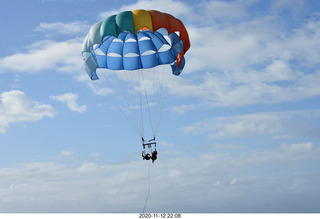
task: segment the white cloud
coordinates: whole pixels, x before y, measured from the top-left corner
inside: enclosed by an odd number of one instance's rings
[[[173,106],[171,110],[175,113],[180,114],[187,113],[185,112],[191,111],[195,109],[199,108],[199,105],[193,104],[187,104],[183,105]]]
[[[92,157],[96,158],[100,156],[99,152],[93,152],[89,155]]]
[[[312,142],[301,142],[303,143],[286,144],[282,144],[279,148],[275,149],[265,150],[257,150],[253,151],[251,155],[246,159],[244,159],[244,165],[253,165],[267,163],[269,164],[274,163],[292,163],[305,161],[309,161],[318,160],[317,156],[318,156],[320,152],[320,148]]]
[[[187,63],[183,73],[193,73],[186,77],[192,80],[182,80],[174,86],[173,93],[179,96],[199,98],[198,107],[193,104],[182,107],[178,106],[173,109],[177,112],[183,112],[183,108],[196,109],[200,107],[235,106],[266,103],[276,103],[299,100],[320,95],[320,90],[315,81],[319,80],[318,66],[320,62],[320,51],[318,42],[320,35],[320,23],[315,21],[304,23],[294,29],[285,29],[284,20],[276,15],[265,15],[261,16],[254,16],[254,19],[240,19],[234,22],[224,19],[210,25],[191,25],[187,27],[190,35],[191,47],[186,56]],[[222,2],[216,1],[209,4],[217,5],[222,4],[231,7],[237,2]],[[203,71],[208,72],[203,75]]]
[[[69,156],[75,155],[73,154],[75,153],[71,150],[63,150],[60,154],[60,155],[68,157]]]
[[[297,65],[304,65],[306,60],[311,64],[315,64],[319,63],[318,59],[320,52],[311,48],[318,47],[317,42],[320,35],[318,30],[319,26],[319,22],[311,22],[292,30],[288,30],[284,36],[277,24],[279,18],[275,16],[266,16],[264,17],[257,17],[253,20],[230,23],[228,22],[220,24],[221,23],[205,26],[197,26],[195,25],[187,27],[190,36],[191,46],[190,51],[187,52],[187,64],[186,69],[188,72],[211,68],[212,69],[222,71],[231,71],[235,72],[239,70],[245,71],[256,68],[260,64],[260,69],[272,62],[278,60],[285,62],[295,61]]]
[[[175,146],[175,144],[171,142],[163,141],[161,141],[160,144],[161,146],[169,148],[174,148]]]
[[[123,6],[118,9],[114,9],[110,10],[100,13],[100,19],[104,19],[114,14],[116,14],[123,11],[129,10],[129,11],[137,9],[154,10],[156,10],[168,13],[174,15],[174,16],[185,15],[187,16],[190,15],[192,10],[190,6],[185,3],[181,1],[165,0],[140,0],[136,2],[136,3],[123,5]]]
[[[38,25],[35,29],[36,30],[34,31],[46,33],[44,34],[49,37],[59,35],[71,35],[82,34],[86,34],[90,28],[90,26],[89,24],[85,22],[75,21],[76,22],[66,23],[59,22],[51,23],[47,23],[43,22]]]
[[[296,158],[298,157],[296,156],[302,156],[311,152],[314,152],[319,149],[317,148],[316,148],[312,142],[302,142],[304,143],[299,143],[288,145],[285,144],[281,145],[280,149],[285,152],[291,154]]]
[[[14,123],[25,122],[34,122],[42,119],[47,116],[52,118],[56,113],[52,106],[44,104],[41,104],[29,98],[24,92],[17,90],[11,90],[13,91],[4,92],[0,94],[0,133],[4,133],[9,126]]]
[[[50,70],[54,69],[61,72],[69,72],[73,73],[78,72],[83,70],[83,65],[81,55],[80,56],[81,51],[82,39],[77,38],[70,40],[61,42],[57,42],[52,40],[46,40],[40,41],[31,45],[27,47],[27,51],[24,53],[19,53],[4,57],[0,59],[0,72],[10,71],[17,72],[26,72],[35,73],[47,70]]]
[[[82,113],[86,111],[86,105],[78,105],[77,101],[79,96],[75,93],[66,93],[61,95],[55,96],[51,96],[50,98],[54,100],[66,103],[70,110],[75,112]]]
[[[290,102],[308,98],[316,97],[320,95],[320,88],[317,83],[320,79],[320,72],[318,71],[307,74],[297,71],[292,70],[289,64],[281,61],[275,61],[266,67],[266,69],[259,71],[253,69],[247,72],[242,71],[225,73],[213,72],[208,72],[198,77],[193,76],[189,79],[182,76],[173,81],[170,93],[181,98],[194,97],[193,101],[198,102],[175,106],[171,109],[177,113],[182,113],[188,110],[203,108],[207,108],[233,106],[242,106],[256,104],[271,104],[285,102]]]
[[[320,177],[317,170],[312,174],[305,174],[304,169],[294,168],[295,165],[304,164],[299,167],[311,168],[315,162],[319,162],[320,152],[319,146],[311,142],[303,142],[266,150],[254,151],[245,155],[208,153],[190,158],[158,159],[155,164],[151,164],[151,188],[150,195],[146,210],[150,212],[226,212],[275,212],[283,211],[290,212],[317,212],[318,206],[315,201],[320,193],[319,187]],[[86,162],[73,166],[61,165],[53,163],[26,163],[0,169],[0,212],[121,212],[125,213],[140,212],[143,207],[148,186],[147,174],[149,166],[143,161],[132,161],[123,163],[101,164]],[[271,163],[275,170],[266,170],[266,163]],[[282,168],[287,165],[293,168]]]
[[[292,12],[296,15],[302,12],[304,8],[304,2],[305,4],[306,0],[277,0],[272,2],[271,7],[273,13],[280,13],[284,10],[286,10]]]
[[[246,17],[248,13],[246,9],[247,3],[243,1],[233,1],[229,2],[221,1],[200,1],[196,7],[199,14],[199,19],[201,15],[201,19],[197,22],[204,23],[216,22],[218,21],[238,18],[242,18]]]
[[[89,85],[90,88],[94,94],[105,96],[114,94],[114,90],[108,87],[100,87],[101,85],[101,83],[98,83],[90,82]]]
[[[267,136],[268,138],[279,139],[283,138],[288,139],[296,138],[304,136],[305,137],[317,137],[316,132],[317,134],[320,128],[315,121],[320,121],[320,113],[318,110],[310,111],[297,111],[275,112],[268,112],[253,114],[240,115],[224,117],[207,118],[193,125],[187,126],[181,129],[187,134],[195,134],[193,135],[205,134],[210,138],[246,138],[250,136],[258,136],[262,139],[263,136]]]

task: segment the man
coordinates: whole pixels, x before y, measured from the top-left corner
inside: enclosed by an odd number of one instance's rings
[[[143,150],[142,153],[143,160],[150,160],[151,157],[149,153],[147,153],[146,155],[145,150]]]
[[[157,150],[155,149],[152,153],[151,160],[152,158],[152,163],[154,163],[154,162],[157,158]]]

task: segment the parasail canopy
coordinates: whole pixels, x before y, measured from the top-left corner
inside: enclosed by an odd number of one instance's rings
[[[180,20],[169,14],[153,10],[148,10],[137,9],[139,10],[126,11],[110,16],[103,21],[93,25],[87,35],[82,48],[82,55],[84,59],[84,64],[89,77],[93,80],[99,79],[96,73],[96,68],[105,68],[113,70],[134,70],[146,68],[152,68],[159,65],[166,64],[170,64],[172,69],[172,74],[179,75],[182,71],[185,64],[185,60],[184,55],[190,47],[190,45],[188,33],[184,25]]]

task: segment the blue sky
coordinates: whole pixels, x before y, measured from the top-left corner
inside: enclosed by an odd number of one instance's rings
[[[159,158],[151,167],[151,190],[146,212],[319,212],[320,180],[319,164],[320,158],[320,70],[320,1],[292,0],[263,1],[253,0],[225,1],[182,1],[164,0],[158,1],[40,0],[21,1],[0,1],[0,23],[1,27],[0,58],[0,212],[100,212],[129,213],[142,211],[148,188],[148,163],[140,158],[141,146],[140,138],[122,114],[115,106],[105,81],[90,81],[84,69],[80,52],[82,43],[91,25],[110,15],[126,10],[143,9],[154,9],[172,14],[183,21],[189,33],[191,46],[185,57],[187,63],[181,76],[172,78],[172,85],[166,89],[169,94],[157,138]]]

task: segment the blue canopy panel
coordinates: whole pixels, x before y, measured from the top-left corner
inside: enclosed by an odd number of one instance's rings
[[[135,70],[143,68],[150,68],[164,64],[170,64],[175,75],[179,75],[183,69],[184,59],[179,68],[177,68],[175,61],[179,53],[182,51],[183,45],[177,34],[171,33],[169,37],[166,30],[157,31],[153,33],[149,30],[141,32],[140,31],[135,34],[128,32],[121,32],[117,38],[109,35],[104,37],[101,44],[98,44],[94,49],[94,54],[98,68],[107,68],[113,70]],[[164,35],[170,38],[171,44],[165,39]]]
[[[123,49],[123,63],[124,69],[128,70],[132,70],[141,69],[142,67],[139,52],[139,46],[137,40],[136,35],[132,34],[133,33],[128,33],[125,39],[125,41]]]
[[[149,35],[144,32],[137,32],[138,43],[139,47],[140,54],[142,66],[144,68],[150,68],[154,67],[158,65],[158,58],[156,54],[156,48],[153,43],[153,42],[149,36]]]

